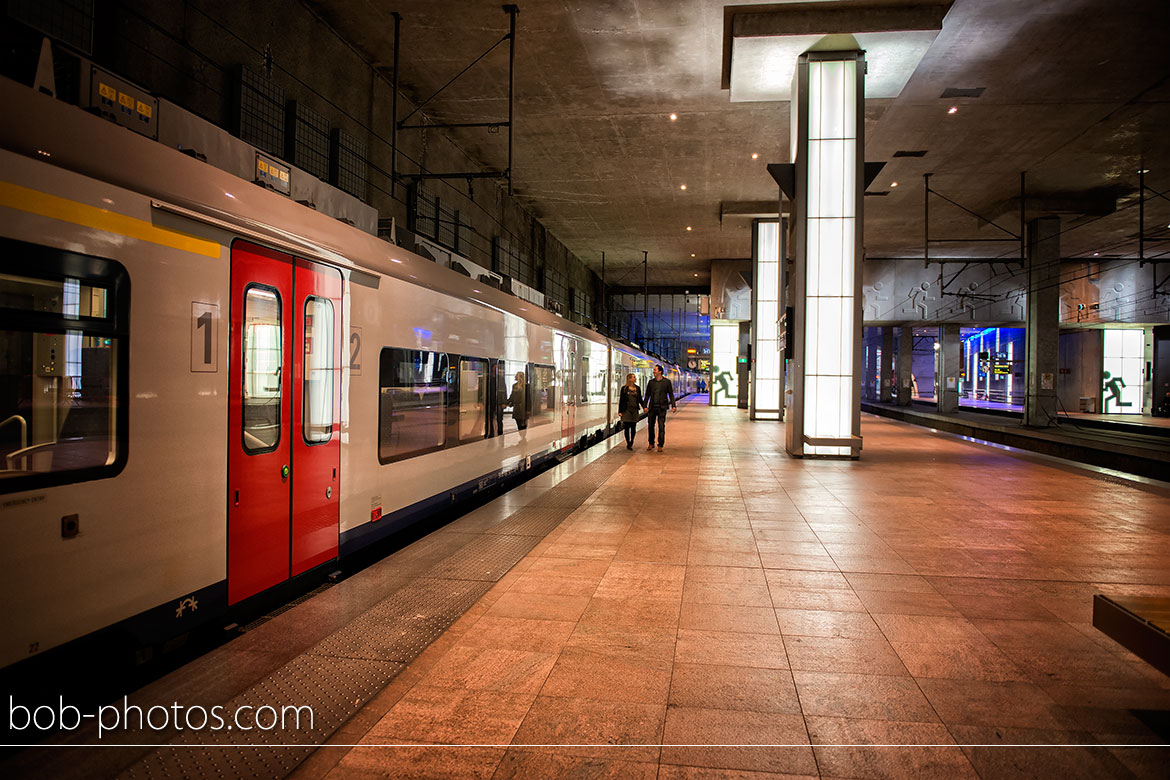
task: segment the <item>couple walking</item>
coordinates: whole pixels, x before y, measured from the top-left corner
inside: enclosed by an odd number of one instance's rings
[[[618,409],[623,426],[628,449],[632,449],[635,436],[635,427],[642,409],[648,412],[648,449],[653,450],[655,446],[654,438],[655,422],[658,424],[657,449],[661,453],[664,443],[667,408],[677,411],[672,384],[669,379],[664,378],[662,366],[654,367],[653,378],[647,385],[644,397],[637,385],[636,375],[629,373],[620,395]]]

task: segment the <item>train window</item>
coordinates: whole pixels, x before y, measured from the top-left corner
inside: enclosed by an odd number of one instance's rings
[[[281,376],[283,366],[281,304],[279,293],[273,288],[260,285],[249,285],[244,292],[244,317],[242,446],[247,454],[256,454],[274,451],[279,442],[281,434],[281,405],[282,397]]]
[[[445,445],[447,430],[448,364],[447,354],[418,350],[383,348],[380,357],[379,437],[379,462],[389,463],[440,449]]]
[[[126,459],[127,361],[129,300],[129,278],[120,263],[10,240],[0,240],[0,251],[5,257],[6,272],[0,275],[0,492],[7,493],[110,476],[120,471]]]
[[[474,358],[460,358],[458,420],[458,434],[460,442],[466,442],[485,438],[485,424],[487,408],[487,382],[488,364],[487,360]]]
[[[554,367],[545,365],[533,365],[528,396],[528,402],[530,410],[529,427],[532,427],[553,422],[556,406],[557,391]]]
[[[511,433],[527,427],[530,411],[528,399],[528,382],[527,363],[501,360],[497,362],[498,380],[498,393],[501,405],[501,432]],[[502,414],[504,407],[508,411],[507,415]]]
[[[325,443],[331,440],[333,429],[333,373],[335,369],[334,347],[335,343],[334,310],[331,299],[310,296],[305,301],[304,326],[303,433],[305,442],[309,444]]]

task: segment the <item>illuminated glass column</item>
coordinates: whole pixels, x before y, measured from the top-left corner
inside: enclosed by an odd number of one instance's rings
[[[860,422],[861,228],[863,183],[864,55],[859,51],[813,51],[800,55],[794,79],[792,111],[796,196],[793,206],[796,236],[792,294],[796,335],[791,366],[793,391],[787,415],[786,448],[793,456],[859,457],[861,447]]]
[[[781,394],[782,374],[779,327],[782,277],[780,261],[781,227],[778,221],[754,221],[754,267],[752,291],[752,350],[751,391],[749,405],[750,419],[777,420],[781,418]]]

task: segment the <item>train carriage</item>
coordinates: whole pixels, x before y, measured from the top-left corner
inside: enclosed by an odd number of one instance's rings
[[[0,132],[0,332],[4,360],[0,383],[0,543],[7,552],[0,576],[0,666],[6,666],[101,629],[118,625],[147,640],[179,635],[298,576],[330,570],[338,560],[457,500],[607,435],[615,418],[616,387],[630,370],[648,379],[652,358],[196,159],[13,82],[0,79],[0,97],[10,114]]]

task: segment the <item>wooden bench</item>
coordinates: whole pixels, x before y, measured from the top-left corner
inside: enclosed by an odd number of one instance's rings
[[[1170,598],[1164,597],[1120,596],[1108,597],[1097,593],[1093,601],[1093,626],[1165,674],[1170,675]]]

